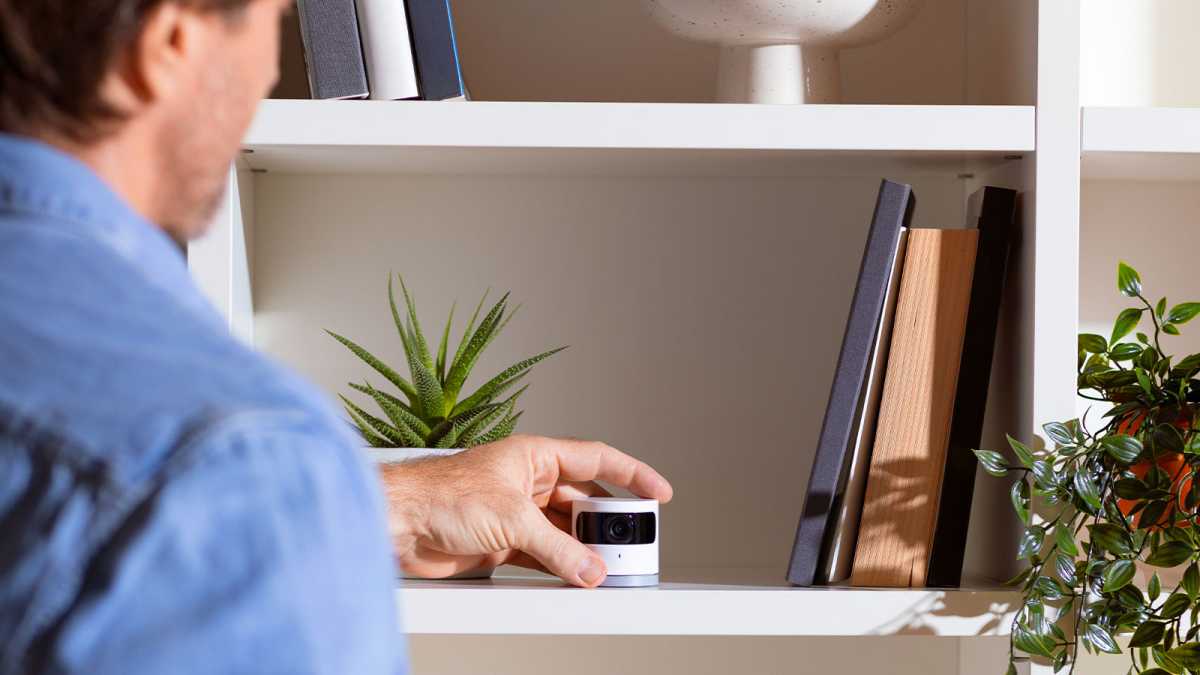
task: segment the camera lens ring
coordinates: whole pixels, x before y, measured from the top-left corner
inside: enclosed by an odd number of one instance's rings
[[[632,514],[623,514],[621,515],[613,516],[609,518],[605,530],[607,537],[609,543],[618,545],[625,544],[629,544],[633,542],[637,534],[636,519]]]

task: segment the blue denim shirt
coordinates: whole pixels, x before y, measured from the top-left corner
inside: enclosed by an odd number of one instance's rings
[[[323,397],[303,381],[233,340],[191,280],[181,251],[162,231],[137,215],[83,164],[40,143],[0,134],[0,674],[31,672],[129,675],[179,673],[310,673],[360,675],[404,673],[405,644],[398,627],[392,562],[378,480]]]

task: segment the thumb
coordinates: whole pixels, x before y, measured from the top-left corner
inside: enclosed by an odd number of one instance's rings
[[[594,587],[606,578],[606,566],[600,557],[573,537],[553,525],[538,508],[531,503],[522,520],[521,550],[535,558],[549,571],[570,584],[585,587]]]

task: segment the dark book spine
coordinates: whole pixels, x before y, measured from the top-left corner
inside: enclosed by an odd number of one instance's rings
[[[452,11],[448,0],[407,0],[408,13],[421,97],[426,100],[443,100],[464,96],[464,90],[454,31]]]
[[[298,0],[298,13],[311,94],[313,99],[341,99],[366,97],[368,88],[354,0]]]
[[[856,423],[855,416],[867,376],[901,229],[911,217],[913,198],[910,186],[884,180],[880,187],[830,393],[788,570],[788,582],[806,587],[824,581],[818,573],[828,532],[835,522],[845,484],[849,448]]]
[[[977,464],[973,451],[980,446],[1002,299],[1014,227],[1017,192],[1007,189],[987,187],[983,189],[978,226],[980,233],[971,297],[968,312],[946,460],[926,582],[928,586],[955,587],[960,586]]]

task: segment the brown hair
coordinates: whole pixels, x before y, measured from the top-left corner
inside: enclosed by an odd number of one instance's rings
[[[47,131],[65,135],[78,142],[85,142],[103,135],[122,115],[100,97],[100,85],[121,49],[136,38],[149,14],[164,2],[176,2],[208,10],[237,12],[251,0],[0,0],[0,132],[29,133]]]

